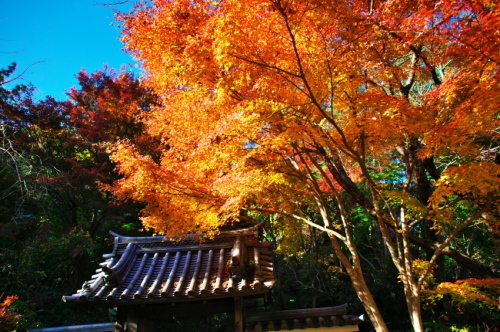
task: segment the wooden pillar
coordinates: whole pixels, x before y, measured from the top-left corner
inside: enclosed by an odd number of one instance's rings
[[[147,313],[147,308],[129,307],[127,310],[126,315],[124,332],[155,332],[155,324],[152,317]]]
[[[126,309],[123,307],[117,307],[116,324],[115,332],[125,332],[124,327],[126,319]]]
[[[127,315],[125,325],[125,332],[138,332],[138,320],[139,322],[137,311],[135,308],[128,308],[127,313]]]
[[[237,332],[242,332],[244,331],[244,327],[243,306],[243,302],[242,297],[235,297],[234,300],[234,331]]]

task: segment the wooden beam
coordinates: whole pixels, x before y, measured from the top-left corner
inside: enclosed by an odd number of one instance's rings
[[[288,310],[269,312],[259,312],[251,314],[246,316],[246,322],[252,322],[267,321],[271,319],[275,320],[290,319],[310,318],[319,317],[341,316],[347,314],[347,304],[337,306],[320,308],[300,309]]]
[[[234,300],[234,331],[237,332],[242,332],[244,331],[244,327],[243,306],[243,301],[242,297],[235,297]]]
[[[151,319],[170,317],[188,317],[210,315],[225,313],[232,313],[234,310],[234,302],[233,297],[221,300],[205,301],[196,302],[176,303],[175,305],[169,304],[161,304],[163,305],[153,304],[147,305],[136,307],[138,306],[131,306],[121,309],[127,311],[127,313],[135,309],[140,317]]]

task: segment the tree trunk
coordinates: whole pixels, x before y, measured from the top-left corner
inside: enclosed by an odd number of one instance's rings
[[[424,332],[423,323],[421,312],[420,293],[417,288],[417,285],[411,284],[413,285],[409,285],[403,281],[406,298],[406,301],[409,314],[413,328],[415,332]]]
[[[368,316],[377,332],[389,332],[384,320],[372,295],[366,283],[360,267],[358,266],[353,266],[345,255],[341,248],[337,238],[331,234],[330,238],[336,255],[344,266],[347,271],[357,295],[364,307]]]
[[[356,292],[364,307],[374,327],[377,332],[389,332],[389,331],[374,299],[362,275],[363,274],[355,273],[351,274],[348,269],[348,272]]]

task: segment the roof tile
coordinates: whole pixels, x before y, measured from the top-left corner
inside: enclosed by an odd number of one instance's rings
[[[62,298],[66,301],[90,303],[94,302],[115,304],[133,301],[174,301],[187,298],[213,298],[240,295],[250,295],[267,292],[275,283],[270,245],[259,241],[258,226],[246,230],[223,232],[212,238],[202,235],[190,235],[167,239],[161,236],[149,237],[125,237],[112,233],[115,238],[113,252],[102,256],[106,259],[91,280],[87,281],[77,293]]]

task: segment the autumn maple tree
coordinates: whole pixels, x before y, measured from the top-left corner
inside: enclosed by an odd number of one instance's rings
[[[410,0],[392,1],[255,0],[196,1],[176,0],[140,2],[130,14],[120,14],[127,49],[143,64],[145,84],[160,96],[160,103],[146,116],[139,116],[150,136],[162,142],[154,156],[143,152],[127,139],[116,145],[114,158],[124,176],[116,185],[115,194],[145,202],[143,223],[161,234],[210,231],[245,212],[278,214],[281,226],[286,232],[304,223],[328,233],[335,253],[345,268],[377,331],[388,331],[364,278],[354,235],[355,227],[352,211],[359,208],[372,219],[389,252],[403,286],[410,318],[415,331],[423,331],[420,295],[440,256],[445,254],[484,278],[496,277],[493,270],[449,246],[459,233],[472,225],[488,224],[494,237],[498,239],[500,171],[498,152],[498,124],[500,65],[500,15],[495,1]],[[415,257],[411,250],[416,246],[426,249],[427,257]]]
[[[131,138],[139,146],[155,146],[149,138],[143,141],[141,134],[142,123],[133,116],[145,112],[154,99],[131,73],[105,69],[94,73],[82,71],[78,74],[79,86],[71,89],[68,94],[69,100],[59,101],[49,97],[40,101],[33,98],[30,94],[12,101],[0,101],[1,137],[6,147],[2,152],[17,153],[17,157],[10,161],[19,172],[17,176],[32,184],[28,194],[41,196],[46,195],[51,204],[41,204],[48,219],[57,219],[68,230],[87,231],[90,238],[94,238],[105,222],[116,217],[115,213],[121,209],[110,204],[110,196],[99,189],[98,184],[104,185],[112,183],[118,176],[107,152],[108,145],[120,139]]]
[[[127,137],[145,152],[155,147],[157,143],[142,134],[142,123],[135,118],[147,112],[155,98],[130,71],[105,69],[90,73],[83,70],[76,76],[79,84],[68,91],[68,100],[60,101],[47,96],[44,100],[36,100],[31,87],[0,88],[0,282],[4,293],[20,297],[16,305],[24,316],[17,329],[22,329],[39,324],[62,325],[69,322],[84,323],[89,316],[64,307],[60,299],[60,295],[77,288],[93,272],[101,254],[106,250],[108,231],[113,228],[121,233],[133,232],[141,226],[136,218],[141,204],[131,201],[118,202],[104,188],[120,177],[109,157],[108,147],[114,142]],[[0,70],[0,84],[11,71],[13,67],[8,70]]]

